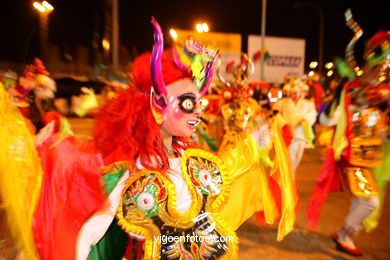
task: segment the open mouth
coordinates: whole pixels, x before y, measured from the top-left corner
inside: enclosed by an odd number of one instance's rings
[[[201,120],[199,119],[197,120],[191,120],[187,121],[187,124],[191,126],[195,127],[199,124]]]

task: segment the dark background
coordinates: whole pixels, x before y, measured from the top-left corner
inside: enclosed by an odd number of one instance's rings
[[[228,0],[224,1],[200,0],[183,1],[119,0],[120,12],[120,39],[121,47],[126,48],[132,56],[152,49],[152,30],[149,17],[154,16],[162,26],[166,35],[171,27],[192,30],[197,22],[206,21],[209,25],[211,31],[241,33],[243,50],[246,51],[248,34],[260,34],[261,26],[261,1],[246,0],[234,1]],[[389,9],[385,1],[374,0],[364,1],[331,0],[321,1],[299,1],[304,4],[297,8],[293,8],[297,1],[277,0],[267,0],[267,21],[266,34],[270,36],[278,36],[306,38],[306,64],[318,58],[319,15],[317,11],[307,4],[319,6],[324,15],[324,63],[331,60],[335,56],[344,56],[345,47],[353,35],[352,31],[345,25],[344,13],[347,8],[351,7],[354,18],[360,25],[365,33],[356,46],[356,57],[360,57],[366,41],[379,30],[390,30]],[[49,43],[59,45],[64,53],[70,52],[77,46],[82,45],[90,48],[93,38],[101,40],[104,26],[104,0],[49,0],[55,8],[50,17]],[[26,0],[2,0],[0,12],[0,33],[1,37],[0,52],[0,60],[8,60],[26,63],[39,54],[39,37],[38,14],[32,6],[32,1]]]

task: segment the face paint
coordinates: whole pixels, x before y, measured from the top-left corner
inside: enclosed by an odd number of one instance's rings
[[[164,121],[161,129],[167,134],[173,136],[178,136],[189,137],[195,130],[200,121],[200,119],[203,108],[200,102],[200,94],[191,79],[182,79],[167,86],[167,91],[168,103],[163,116]]]
[[[190,93],[186,93],[178,97],[179,101],[180,101],[179,104],[180,109],[185,113],[192,113],[195,111],[196,107],[196,97],[194,94]]]
[[[290,95],[291,99],[295,102],[299,100],[302,96],[302,95],[301,91],[296,90],[292,89],[294,90],[291,90]]]

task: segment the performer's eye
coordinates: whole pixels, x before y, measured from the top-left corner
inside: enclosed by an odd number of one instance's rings
[[[196,107],[196,97],[192,94],[184,94],[178,97],[180,101],[179,106],[182,111],[186,113],[192,113],[195,111]]]
[[[195,105],[191,99],[187,99],[182,102],[182,107],[183,105],[184,109],[188,110],[192,110]]]

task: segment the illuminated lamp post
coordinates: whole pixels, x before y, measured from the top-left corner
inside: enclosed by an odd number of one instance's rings
[[[33,7],[37,10],[39,14],[40,40],[40,51],[41,57],[43,61],[46,61],[47,56],[48,44],[49,21],[49,15],[54,9],[54,8],[51,4],[46,1],[42,1],[42,2],[35,1],[34,3],[33,1]]]

